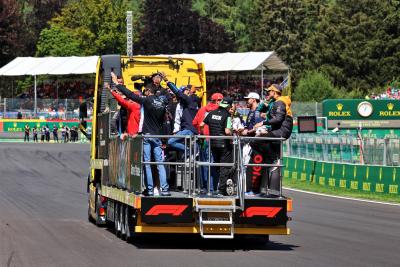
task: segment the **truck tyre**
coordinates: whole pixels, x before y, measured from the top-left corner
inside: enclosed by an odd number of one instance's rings
[[[90,207],[90,195],[88,195],[88,221],[94,224],[96,223],[95,219],[92,217]]]
[[[105,223],[104,221],[99,214],[99,210],[102,204],[101,203],[101,197],[99,193],[100,189],[100,185],[98,183],[96,186],[96,201],[95,205],[96,215],[96,219],[95,224],[98,226],[104,225]]]
[[[90,205],[91,207],[90,198],[91,200],[90,194],[88,194],[88,221],[94,224],[95,224],[95,220],[92,216],[91,214],[91,210]],[[89,193],[90,177],[91,176],[88,176],[87,181],[87,189],[88,193]]]
[[[115,233],[117,237],[119,237],[121,232],[120,217],[119,212],[120,214],[120,210],[119,206],[120,206],[119,202],[115,202],[114,211],[114,223]]]
[[[131,242],[133,240],[135,227],[135,222],[133,209],[127,205],[125,205],[125,222],[126,240],[127,242]]]
[[[126,236],[125,223],[125,204],[120,203],[122,204],[118,205],[120,206],[120,211],[119,213],[120,217],[119,219],[121,232],[120,236],[122,240],[125,240]]]

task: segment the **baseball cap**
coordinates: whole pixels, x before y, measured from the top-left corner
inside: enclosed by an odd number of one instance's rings
[[[222,108],[227,108],[227,107],[232,105],[233,103],[233,102],[232,98],[228,97],[224,97],[222,101],[220,102],[219,106],[224,107]]]
[[[254,92],[251,92],[247,95],[249,96],[243,97],[246,99],[253,98],[259,100],[260,100],[260,98],[259,94],[258,94]]]
[[[223,95],[220,93],[215,93],[211,95],[211,100],[215,101],[220,100],[224,99],[223,98]]]
[[[267,91],[274,91],[280,93],[282,93],[282,89],[283,90],[281,86],[277,84],[272,84],[271,86],[267,88]]]

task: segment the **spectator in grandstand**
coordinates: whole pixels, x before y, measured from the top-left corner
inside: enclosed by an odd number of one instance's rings
[[[218,109],[209,112],[208,114],[200,125],[202,134],[204,131],[204,126],[208,124],[211,137],[212,136],[228,136],[232,135],[232,126],[231,115],[229,112],[233,104],[233,99],[226,97],[220,102]],[[212,154],[215,163],[233,163],[233,146],[231,140],[216,139],[214,140],[210,140]],[[233,195],[234,191],[234,183],[233,178],[235,174],[235,168],[229,167],[221,167],[217,169],[217,174],[219,178],[218,189],[220,194],[225,195]]]
[[[58,129],[56,125],[54,123],[52,131],[53,135],[53,137],[55,144],[57,141],[57,143],[59,142],[58,135]]]
[[[24,128],[24,142],[29,142],[30,128],[28,123],[27,122]]]
[[[293,122],[291,107],[291,99],[287,96],[282,96],[282,87],[276,84],[274,84],[267,88],[267,96],[266,98],[269,102],[267,110],[266,120],[256,124],[253,128],[266,128],[267,130],[265,136],[275,138],[289,138],[292,132]],[[268,140],[254,140],[250,142],[252,150],[250,161],[251,164],[258,163],[276,163],[280,155],[280,142]],[[250,167],[247,171],[247,192],[246,194],[251,196],[260,193],[261,185],[261,177],[266,170],[263,167],[261,172],[255,167]],[[269,168],[267,173],[268,181],[268,187],[273,194],[279,194],[280,186],[280,178],[277,168]]]
[[[145,88],[146,97],[139,96],[129,90],[124,86],[117,83],[117,76],[111,71],[111,76],[114,83],[117,84],[116,88],[130,99],[142,105],[144,110],[143,128],[142,129],[144,136],[149,135],[162,135],[162,127],[165,116],[166,108],[167,103],[157,95],[157,87],[153,87],[153,86]],[[162,143],[160,138],[145,137],[143,140],[143,160],[146,162],[150,162],[153,155],[155,162],[163,162],[163,158]],[[167,196],[171,195],[169,191],[169,186],[167,182],[166,173],[164,165],[157,165],[161,188],[160,196]],[[147,190],[143,193],[150,196],[154,195],[153,177],[152,172],[151,165],[145,164],[146,184]]]
[[[38,134],[36,126],[34,126],[32,130],[33,138],[33,142],[38,142]]]
[[[223,95],[219,93],[215,93],[211,95],[211,101],[205,106],[199,109],[195,117],[192,122],[193,126],[197,129],[198,133],[201,133],[201,128],[200,126],[204,119],[208,114],[210,112],[219,108],[219,103],[223,100]],[[212,155],[210,160],[209,158],[209,141],[205,139],[200,139],[200,161],[206,161],[213,162]],[[209,168],[206,166],[201,166],[201,181],[202,193],[205,193],[208,187],[208,172]],[[212,166],[210,169],[211,172],[210,177],[210,191],[214,191],[214,182],[217,178],[216,168]],[[208,125],[205,124],[203,130],[203,135],[209,135],[210,133]]]

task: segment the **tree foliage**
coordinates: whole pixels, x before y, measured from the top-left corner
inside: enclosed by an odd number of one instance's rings
[[[63,30],[59,33],[65,33],[73,38],[79,45],[81,55],[107,54],[114,53],[126,54],[126,12],[128,9],[128,1],[122,0],[84,0],[71,2],[62,9],[61,14],[55,17],[50,23],[50,28],[58,28]],[[57,30],[52,31],[57,33]]]
[[[291,67],[294,84],[309,71],[323,72],[336,88],[345,88],[349,96],[357,96],[365,93],[373,88],[381,88],[400,74],[400,0],[379,1],[369,0],[173,0],[18,0],[0,0],[0,64],[2,65],[16,56],[27,55],[86,55],[116,53],[126,54],[126,10],[133,10],[133,37],[135,54],[222,52],[227,51],[259,51],[274,50]]]
[[[308,69],[320,69],[326,73],[332,78],[335,85],[353,89],[360,89],[365,92],[370,88],[386,82],[400,72],[400,46],[399,1],[388,1],[356,0],[352,1],[338,0],[326,9],[326,14],[318,24],[314,33],[307,39],[305,51]]]
[[[338,97],[341,95],[340,91],[335,88],[329,79],[326,75],[320,72],[314,71],[307,71],[299,81],[293,98],[297,101],[311,102],[314,101],[319,102],[325,99],[334,98]]]
[[[79,46],[79,42],[71,36],[69,32],[67,32],[59,27],[60,26],[55,25],[50,28],[41,31],[37,46],[36,56],[77,56],[81,54],[81,51]]]
[[[31,55],[35,53],[36,45],[40,35],[41,30],[47,26],[48,21],[52,19],[61,9],[67,2],[69,0],[29,0],[27,1],[20,1],[24,3],[22,9],[25,14],[25,18],[26,36],[25,38],[30,41],[28,43],[27,41],[25,49]]]
[[[0,51],[1,55],[0,60],[0,66],[6,63],[13,58],[17,51],[19,51],[23,48],[23,44],[21,39],[22,15],[20,11],[20,6],[17,1],[9,0],[0,0]]]
[[[233,50],[233,44],[223,27],[217,24],[205,17],[201,17],[197,12],[191,11],[191,0],[185,0],[177,1],[171,0],[147,0],[145,5],[143,17],[143,29],[140,35],[140,39],[135,46],[135,52],[144,54],[175,53],[223,52]]]
[[[248,26],[252,23],[251,19],[249,15],[254,6],[252,0],[194,0],[193,2],[192,9],[200,14],[201,16],[209,18],[220,25],[222,25],[227,33],[231,36],[239,52],[240,51],[247,51],[250,45]]]

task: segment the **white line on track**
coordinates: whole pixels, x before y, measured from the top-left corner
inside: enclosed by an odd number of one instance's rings
[[[368,200],[361,199],[348,197],[337,196],[326,194],[313,192],[302,190],[285,187],[282,188],[289,191],[299,192],[307,194],[322,196],[327,197],[340,199],[347,200],[362,202],[377,204],[388,205],[392,206],[396,206],[400,207],[400,204],[394,203],[384,202]]]

